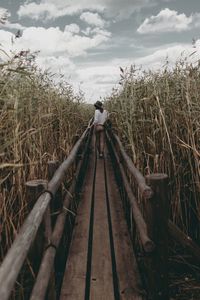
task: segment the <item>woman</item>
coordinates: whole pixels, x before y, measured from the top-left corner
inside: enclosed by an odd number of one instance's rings
[[[102,158],[103,158],[104,144],[105,136],[104,129],[104,125],[105,123],[108,118],[108,113],[103,107],[103,105],[101,101],[97,101],[94,105],[96,109],[95,111],[93,124],[94,126],[96,136],[96,140],[97,146],[99,153],[99,157]]]

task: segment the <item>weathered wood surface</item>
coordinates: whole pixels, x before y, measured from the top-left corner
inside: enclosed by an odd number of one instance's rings
[[[89,172],[87,173],[81,200],[76,220],[76,226],[74,230],[73,237],[67,262],[61,293],[61,300],[71,299],[73,300],[92,299],[99,300],[103,299],[141,300],[145,299],[141,284],[138,268],[127,226],[120,196],[115,179],[110,159],[106,151],[105,160],[97,159],[96,166],[96,172],[94,175],[94,164],[91,168],[91,161],[89,167]]]
[[[93,192],[93,186],[95,166],[95,157],[93,152],[90,158],[88,169],[84,183],[84,187],[82,191],[82,198],[78,208],[73,236],[66,265],[66,269],[63,281],[61,292],[60,300],[80,300],[84,299],[85,295],[87,264],[88,243],[89,235],[90,215]]]
[[[146,299],[144,292],[141,285],[141,281],[137,264],[136,258],[133,250],[133,246],[129,234],[122,203],[119,190],[117,186],[112,167],[110,159],[106,159],[105,162],[106,167],[107,187],[109,205],[110,209],[110,213],[112,228],[112,232],[114,247],[114,251],[116,264],[116,268],[118,283],[118,298],[122,300],[139,300]]]
[[[95,189],[94,202],[94,218],[93,233],[92,256],[91,276],[90,283],[90,299],[105,299],[114,300],[113,279],[112,268],[112,264],[110,244],[109,230],[108,225],[108,218],[106,200],[105,180],[104,171],[104,160],[98,158],[97,163],[96,174]]]
[[[137,203],[137,199],[133,193],[131,186],[128,179],[121,162],[120,161],[119,156],[115,148],[114,147],[113,143],[109,138],[108,141],[111,147],[112,151],[112,153],[114,156],[118,165],[123,183],[132,211],[133,216],[139,235],[140,241],[141,239],[142,246],[145,252],[150,253],[155,249],[155,245],[148,235],[147,225]]]
[[[144,177],[138,169],[136,168],[131,159],[127,154],[119,138],[116,134],[113,134],[113,136],[115,140],[120,151],[120,153],[128,169],[133,176],[138,185],[140,191],[143,197],[147,199],[151,197],[153,193],[152,189],[147,185]]]
[[[155,243],[156,247],[154,252],[146,259],[148,271],[149,297],[149,299],[158,300],[169,300],[168,273],[168,227],[169,209],[168,186],[168,176],[165,174],[161,174],[153,174],[146,176],[147,184],[152,187],[153,192],[153,196],[151,199],[147,199],[145,203],[145,208],[146,220],[148,227],[149,234],[151,238]]]

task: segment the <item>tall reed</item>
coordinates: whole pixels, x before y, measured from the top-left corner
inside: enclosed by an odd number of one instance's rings
[[[170,182],[171,218],[176,223],[186,232],[192,236],[196,241],[199,241],[200,233],[200,163],[200,101],[199,97],[200,93],[200,63],[195,66],[182,61],[178,61],[173,69],[168,68],[155,72],[142,72],[138,75],[134,66],[127,70],[121,69],[121,75],[120,88],[114,91],[110,97],[106,99],[106,104],[111,114],[114,125],[116,126],[123,141],[136,166],[145,174],[156,172],[163,172],[169,174]]]
[[[24,51],[13,57],[9,62],[0,64],[0,170],[0,260],[2,260],[16,235],[28,212],[28,199],[25,198],[25,182],[32,179],[47,177],[47,164],[48,160],[64,160],[68,155],[73,143],[73,135],[82,133],[83,127],[87,124],[90,114],[90,107],[84,103],[81,94],[75,94],[71,86],[63,82],[56,86],[50,74],[41,71],[35,66],[34,57],[36,56],[28,51]]]

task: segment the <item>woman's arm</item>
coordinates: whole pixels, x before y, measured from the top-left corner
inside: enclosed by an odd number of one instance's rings
[[[93,125],[96,125],[98,122],[98,115],[99,111],[97,110],[95,110],[94,118]]]

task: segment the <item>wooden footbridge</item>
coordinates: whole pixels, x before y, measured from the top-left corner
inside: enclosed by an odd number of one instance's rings
[[[13,296],[13,290],[18,284],[21,273],[32,278],[32,287],[28,289],[25,299],[37,300],[47,299],[52,300],[58,299],[63,300],[97,300],[128,299],[133,300],[156,299],[165,300],[169,299],[167,267],[168,214],[169,200],[167,196],[167,176],[163,174],[153,174],[144,178],[141,173],[137,170],[126,153],[118,137],[110,130],[106,132],[106,143],[103,160],[99,158],[95,145],[95,138],[92,130],[88,128],[76,143],[68,157],[57,169],[57,162],[49,162],[49,181],[39,180],[27,182],[27,195],[31,210],[0,268],[0,300],[6,300]],[[74,173],[70,186],[66,185],[66,178],[69,178],[69,172]],[[176,231],[171,223],[172,230],[176,236]]]

